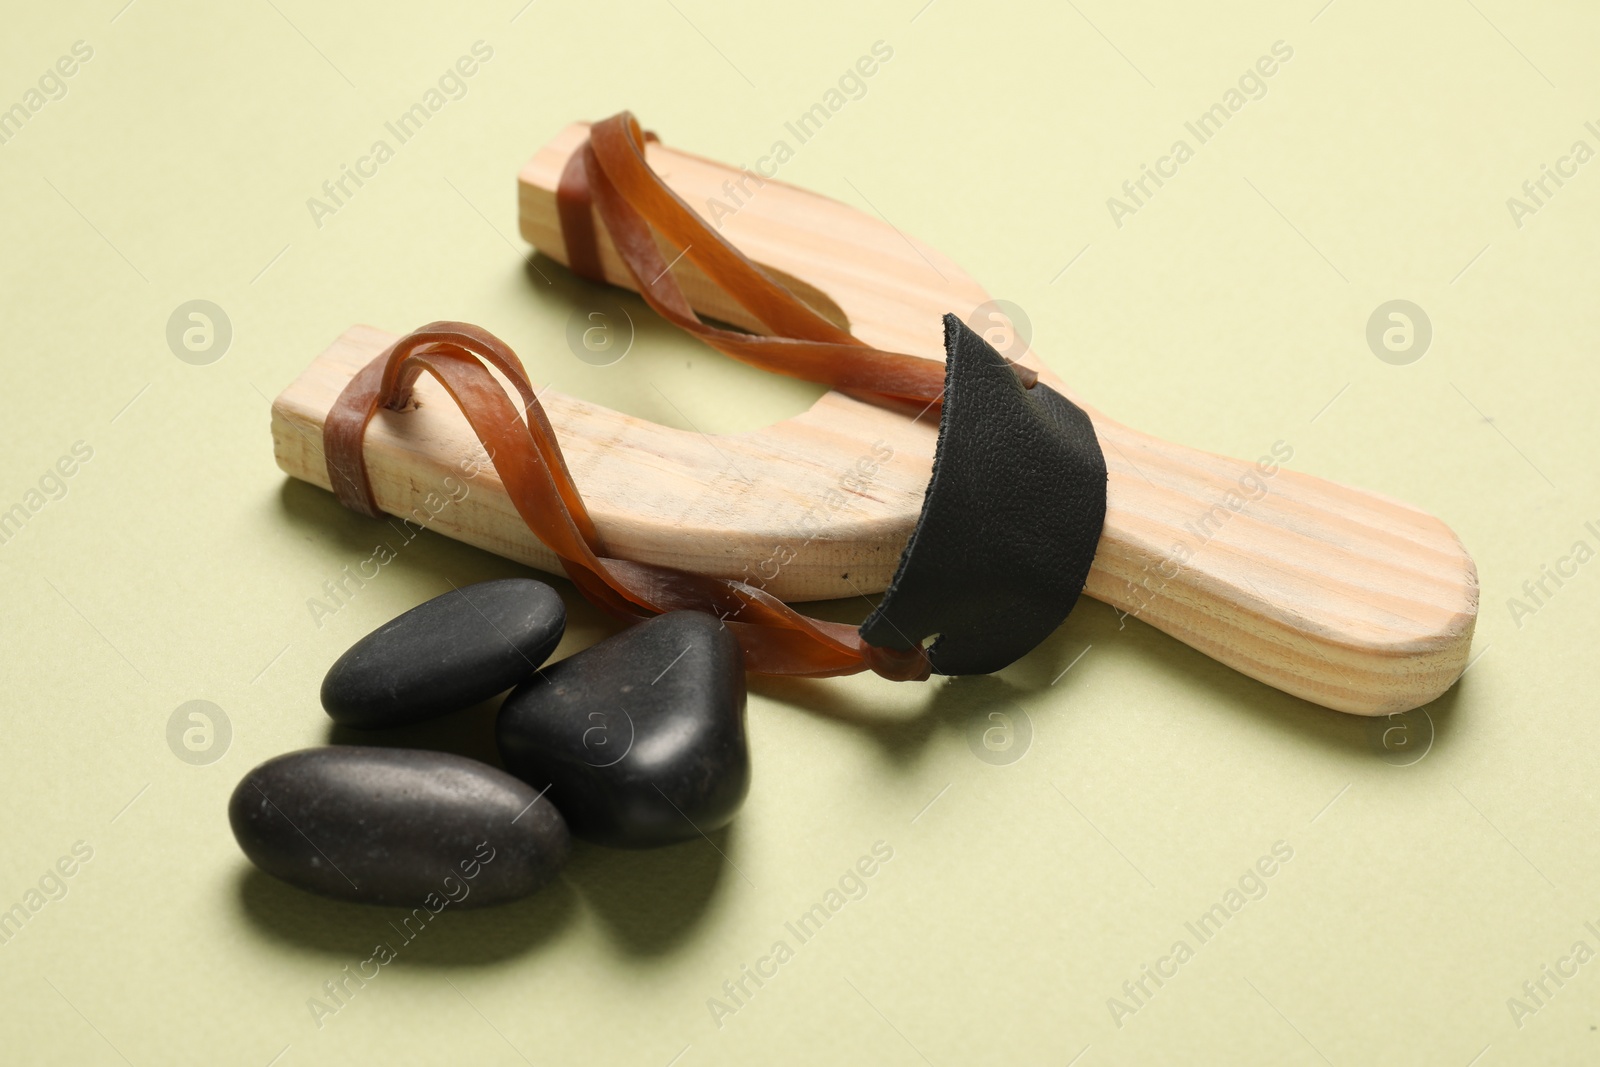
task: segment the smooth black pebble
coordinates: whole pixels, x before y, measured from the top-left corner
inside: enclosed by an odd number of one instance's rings
[[[322,706],[336,723],[355,728],[379,728],[412,723],[465,708],[500,693],[530,676],[558,646],[565,628],[565,605],[550,586],[531,579],[502,579],[456,588],[393,619],[358,642],[334,663],[321,685]]]
[[[712,615],[677,611],[653,618],[545,669],[516,688],[503,704],[497,723],[498,748],[508,769],[552,799],[578,837],[614,847],[654,847],[691,839],[730,822],[750,787],[750,765],[745,726],[746,688],[741,650],[731,631]]]
[[[282,755],[253,769],[234,791],[229,806],[230,825],[243,852],[260,869],[298,887],[327,896],[362,902],[430,908],[487,906],[517,899],[536,891],[554,877],[569,855],[570,835],[561,814],[533,788],[496,768],[452,753],[360,746],[327,746]]]

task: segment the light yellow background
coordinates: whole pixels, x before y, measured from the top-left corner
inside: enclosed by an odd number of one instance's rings
[[[0,41],[0,106],[10,106],[78,39],[95,55],[0,153],[0,337],[4,337],[0,509],[18,502],[77,440],[94,455],[0,552],[5,738],[0,787],[0,907],[16,902],[80,839],[94,855],[0,952],[0,1060],[17,1064],[880,1063],[1574,1064],[1600,1061],[1600,962],[1589,962],[1519,1027],[1506,1003],[1600,925],[1594,657],[1600,564],[1589,563],[1518,627],[1506,602],[1600,522],[1594,411],[1599,162],[1585,166],[1518,228],[1505,202],[1600,120],[1599,14],[1580,2],[998,3],[489,2],[455,5],[101,1],[7,6]],[[801,410],[817,391],[748,370],[670,333],[629,297],[641,333],[615,368],[584,365],[565,346],[567,317],[606,295],[544,262],[551,286],[526,271],[513,199],[516,168],[564,123],[632,108],[672,145],[749,164],[879,39],[895,54],[781,176],[882,214],[1026,310],[1041,355],[1108,415],[1177,441],[1251,459],[1287,441],[1295,469],[1377,489],[1443,516],[1476,557],[1484,590],[1471,671],[1386,749],[1381,725],[1314,707],[1239,676],[1148,627],[1086,600],[1047,644],[996,679],[903,686],[874,679],[751,683],[755,785],[740,819],[716,842],[634,855],[581,847],[559,885],[519,905],[442,917],[319,1029],[305,1002],[386,938],[391,912],[320,901],[252,874],[227,829],[226,797],[254,763],[333,737],[315,696],[324,670],[358,636],[451,584],[524,572],[430,533],[319,628],[305,607],[324,582],[370,555],[382,529],[276,470],[267,429],[269,399],[352,322],[403,330],[440,316],[476,320],[515,344],[537,381],[672,425],[739,430]],[[1249,105],[1119,229],[1105,203],[1280,39],[1295,52]],[[320,230],[305,205],[479,39],[494,58]],[[879,840],[894,859],[719,1030],[706,1005]],[[1367,348],[1367,316],[1396,297],[1425,308],[1435,336],[1420,362],[1392,367]],[[220,362],[191,367],[167,349],[167,316],[196,297],[224,308],[235,336]],[[168,750],[167,718],[193,698],[224,708],[234,735],[219,762],[191,767]],[[1294,857],[1204,946],[1184,930],[1280,840]],[[1107,1004],[1182,937],[1196,954],[1120,1027]],[[401,738],[490,754],[491,708]],[[996,766],[973,754],[991,712],[1005,713],[1022,758]],[[611,630],[561,582],[573,618],[562,656]]]

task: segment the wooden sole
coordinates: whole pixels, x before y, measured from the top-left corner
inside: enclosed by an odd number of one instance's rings
[[[1449,528],[1428,514],[1391,499],[1282,468],[1204,453],[1130,429],[1092,409],[1029,352],[1020,359],[1091,414],[1105,454],[1109,473],[1107,518],[1086,592],[1252,677],[1336,710],[1372,715],[1408,710],[1440,696],[1466,667],[1479,594],[1474,563]],[[540,395],[601,535],[614,555],[749,581],[788,601],[849,597],[885,589],[916,521],[931,469],[937,426],[932,415],[916,420],[830,392],[805,413],[758,431],[711,437],[661,426],[548,390]],[[702,213],[713,198],[729,204],[728,182],[749,192],[720,225],[725,236],[820,310],[877,347],[943,359],[941,314],[969,315],[990,297],[951,261],[871,215],[816,194],[653,143],[648,161],[683,199]],[[463,418],[434,382],[422,380],[415,412],[379,414],[369,431],[365,450],[378,502],[390,514],[427,518],[429,528],[541,569],[556,570],[555,558],[524,527]],[[349,378],[395,337],[368,326],[345,332],[273,404],[273,434],[279,466],[294,477],[329,487],[320,449],[322,419]],[[518,176],[521,234],[552,259],[565,260],[554,196],[563,165],[588,129],[575,123],[544,147]],[[685,258],[671,268],[697,311],[747,329],[758,328]],[[631,280],[597,221],[607,280],[631,289]]]

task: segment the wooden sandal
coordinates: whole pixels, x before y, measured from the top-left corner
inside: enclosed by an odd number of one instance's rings
[[[1090,413],[1108,467],[1107,515],[1085,591],[1259,680],[1337,710],[1368,714],[1400,712],[1434,699],[1454,682],[1466,664],[1477,607],[1476,568],[1452,532],[1435,518],[1399,502],[1264,463],[1233,460],[1172,444],[1121,426],[1083,403],[1028,351],[1016,361]],[[750,583],[785,602],[852,596],[886,589],[921,510],[938,434],[935,420],[833,390],[804,414],[758,431],[715,437],[716,457],[698,433],[674,430],[546,390],[540,394],[575,484],[609,553],[621,559]],[[877,350],[942,361],[942,313],[968,314],[989,304],[987,293],[948,260],[872,216],[812,193],[649,142],[642,158],[690,206],[726,198],[730,187],[748,191],[737,211],[720,219],[721,235],[833,325]],[[463,417],[434,381],[415,382],[415,410],[377,412],[366,432],[364,454],[376,507],[535,567],[556,571],[561,561],[529,531]],[[273,432],[278,463],[288,474],[331,488],[321,444],[327,415],[356,374],[397,339],[381,330],[356,326],[337,341],[273,402]],[[591,130],[579,123],[564,130],[525,166],[518,181],[522,232],[539,250],[566,264],[574,217],[569,196],[563,224],[562,179]],[[764,325],[705,273],[696,253],[656,236],[672,278],[695,312],[760,334]],[[592,274],[640,290],[606,227],[584,212],[593,231]],[[440,487],[466,470],[477,472],[469,494],[445,497]]]

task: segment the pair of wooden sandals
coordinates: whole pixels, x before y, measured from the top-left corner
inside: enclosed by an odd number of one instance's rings
[[[545,424],[560,442],[553,477],[582,499],[570,524],[588,544],[560,551],[535,534],[526,490],[509,491],[499,469],[482,465],[485,437],[438,380],[412,366],[402,403],[373,404],[355,444],[372,510],[408,517],[424,509],[436,531],[540,569],[572,573],[573,550],[611,562],[649,585],[668,573],[722,580],[721,589],[756,581],[775,618],[787,602],[858,597],[887,589],[924,505],[938,437],[912,368],[899,395],[886,398],[824,369],[785,371],[835,385],[809,411],[756,432],[716,436],[714,456],[700,433],[665,427],[546,389],[530,397],[521,368],[494,365],[534,438]],[[1449,689],[1467,665],[1479,594],[1474,563],[1450,529],[1431,515],[1391,499],[1289,470],[1204,453],[1132,430],[1092,409],[1029,351],[1007,352],[1020,368],[1089,413],[1107,468],[1106,516],[1084,591],[1262,682],[1335,710],[1367,715],[1393,714],[1422,705]],[[571,195],[577,158],[633,121],[622,115],[603,124],[570,125],[534,156],[518,175],[521,234],[547,256],[645,296],[671,320],[700,333],[661,293],[670,288],[690,318],[726,322],[737,330],[703,325],[714,345],[759,348],[773,317],[729,293],[722,246],[738,249],[763,279],[800,304],[859,350],[944,360],[943,315],[966,317],[992,303],[981,287],[944,256],[856,208],[767,178],[711,233],[708,224],[671,213],[720,198],[750,175],[633,134],[625,144],[653,174],[637,198],[654,248],[639,249],[639,234]],[[402,340],[396,334],[356,325],[334,342],[273,402],[272,424],[277,463],[293,477],[339,491],[324,444],[330,418],[362,372]],[[440,509],[424,505],[464,469],[476,472],[472,492]],[[482,346],[460,336],[434,345],[443,353]],[[641,257],[660,256],[661,276],[639,277]],[[885,362],[871,381],[893,381],[903,366]]]

